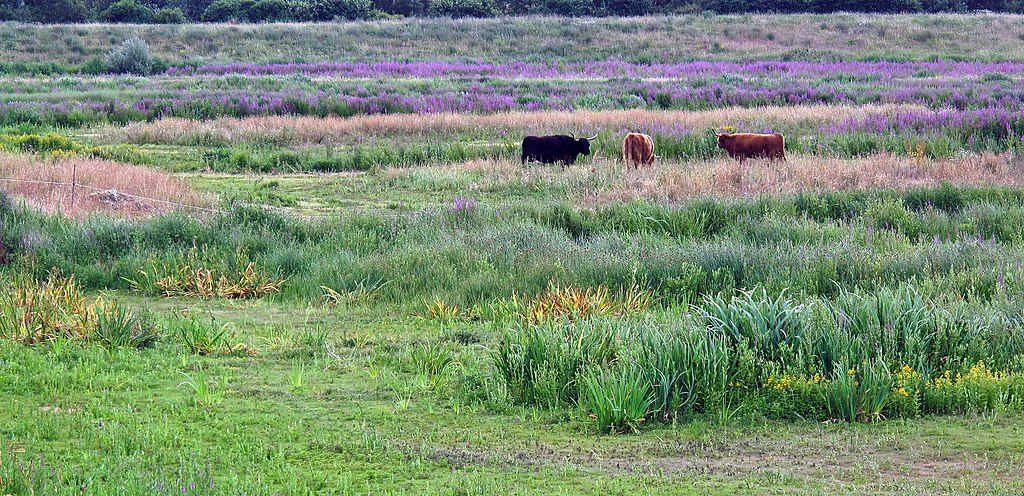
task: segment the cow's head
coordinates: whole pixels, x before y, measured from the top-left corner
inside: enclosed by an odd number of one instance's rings
[[[589,138],[576,138],[574,134],[570,132],[570,135],[575,141],[577,148],[577,153],[585,155],[591,155],[590,141],[597,138],[598,134],[596,134]]]
[[[715,132],[718,148],[726,148],[727,144],[731,142],[734,137],[733,133],[719,133]]]

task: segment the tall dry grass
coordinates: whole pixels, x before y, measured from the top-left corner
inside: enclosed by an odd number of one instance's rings
[[[667,203],[705,197],[728,198],[747,198],[762,195],[812,192],[887,189],[902,190],[917,187],[934,187],[946,182],[960,186],[993,186],[1024,187],[1024,163],[1009,154],[986,154],[950,160],[934,161],[888,155],[878,155],[860,159],[836,159],[797,155],[784,162],[750,160],[741,165],[732,160],[724,159],[698,163],[680,162],[660,162],[653,167],[636,170],[624,167],[621,160],[602,157],[587,165],[566,168],[534,166],[524,168],[518,162],[478,160],[460,164],[412,169],[389,169],[386,174],[391,178],[404,175],[419,177],[454,175],[470,172],[477,176],[467,193],[481,195],[505,189],[565,190],[573,201],[590,204],[600,204],[638,199]]]
[[[680,128],[700,133],[724,125],[742,122],[748,125],[773,127],[823,124],[912,109],[915,105],[857,105],[826,105],[748,108],[734,107],[702,111],[662,111],[642,110],[512,112],[483,115],[471,114],[395,114],[321,118],[280,116],[237,118],[222,118],[201,122],[178,118],[169,118],[151,122],[132,123],[124,127],[110,127],[100,130],[99,135],[110,142],[142,144],[228,144],[244,142],[268,142],[281,145],[320,144],[335,145],[350,142],[355,138],[370,136],[409,136],[442,135],[455,136],[466,133],[491,133],[496,140],[505,133],[515,140],[523,135],[549,132],[587,134],[601,130],[618,131],[623,129]]]
[[[0,180],[0,188],[12,195],[23,198],[31,205],[48,213],[60,213],[73,217],[82,217],[92,213],[104,213],[132,217],[151,215],[182,208],[164,201],[206,208],[211,202],[196,193],[183,181],[165,173],[138,166],[111,161],[73,157],[69,158],[46,159],[35,156],[0,153]],[[74,196],[70,185],[44,183],[71,183],[74,175]],[[136,198],[125,194],[148,198]]]
[[[676,164],[625,174],[619,186],[588,195],[588,201],[601,202],[639,198],[663,201],[676,201],[705,196],[726,197],[752,197],[769,194],[791,194],[803,191],[837,191],[887,189],[902,190],[917,187],[934,187],[946,182],[960,186],[1024,186],[1024,163],[1007,154],[998,155],[986,154],[951,160],[931,161],[888,155],[878,155],[862,159],[847,160],[804,156],[797,156],[784,163],[763,160],[749,161],[741,165],[731,160],[719,160],[704,164]]]

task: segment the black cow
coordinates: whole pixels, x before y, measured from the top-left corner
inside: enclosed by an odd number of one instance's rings
[[[559,162],[564,166],[574,164],[579,154],[591,155],[590,141],[596,138],[597,134],[590,138],[576,138],[572,135],[532,136],[527,136],[523,138],[521,160],[524,165],[528,160],[537,161],[545,164]]]

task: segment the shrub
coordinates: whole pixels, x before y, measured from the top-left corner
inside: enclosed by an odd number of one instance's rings
[[[178,8],[164,8],[156,11],[153,18],[153,23],[164,24],[183,24],[189,21],[182,10]]]
[[[374,11],[372,0],[311,0],[306,5],[304,18],[308,20],[317,21],[329,21],[337,19],[356,20],[369,19],[373,17]]]
[[[26,14],[26,19],[33,22],[48,23],[79,23],[84,22],[88,19],[89,11],[85,4],[79,0],[25,0],[24,7]]]
[[[641,16],[649,14],[654,10],[654,0],[603,0],[603,14],[613,16]]]
[[[600,13],[593,0],[541,0],[531,5],[528,9],[529,13],[571,16],[575,17],[586,16],[594,16]]]
[[[111,5],[100,14],[100,19],[110,22],[127,23],[150,23],[154,22],[155,14],[153,10],[149,7],[140,3],[136,0],[120,0]]]
[[[255,4],[255,0],[216,0],[205,9],[202,15],[202,20],[206,22],[225,22],[234,20],[241,21],[245,21],[249,20],[249,12]]]
[[[431,3],[429,11],[431,15],[456,18],[467,17],[490,17],[497,14],[497,10],[490,0],[436,0]]]
[[[117,73],[127,73],[141,75],[150,75],[153,65],[153,60],[150,53],[148,44],[140,38],[136,37],[132,37],[125,40],[120,46],[113,49],[107,56],[107,65],[112,72]]]
[[[108,73],[110,70],[103,59],[99,57],[93,57],[79,67],[79,71],[84,74],[97,75]]]
[[[258,0],[249,8],[245,17],[252,22],[277,22],[290,20],[294,17],[295,11],[295,4],[286,0]]]

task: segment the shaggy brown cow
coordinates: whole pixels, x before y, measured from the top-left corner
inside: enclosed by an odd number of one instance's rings
[[[785,143],[784,136],[778,133],[770,134],[735,133],[720,134],[716,133],[718,147],[725,149],[731,158],[737,159],[741,164],[748,158],[767,158],[771,160],[778,159],[785,162]]]
[[[641,165],[646,166],[652,165],[657,157],[654,154],[654,146],[652,138],[646,134],[634,133],[628,133],[623,140],[622,154],[624,163],[628,165],[632,164],[637,170]]]

